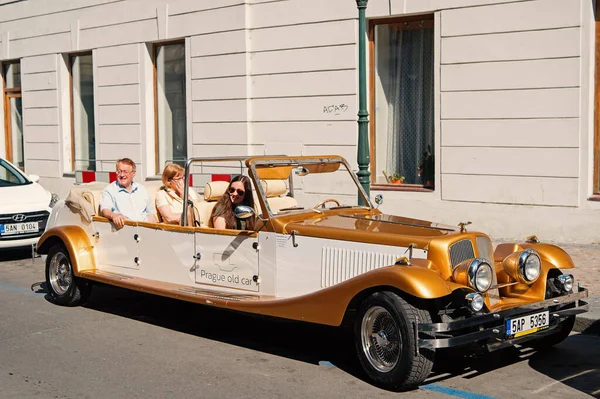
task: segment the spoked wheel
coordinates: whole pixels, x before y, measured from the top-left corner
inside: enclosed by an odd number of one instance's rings
[[[376,369],[382,372],[389,372],[396,366],[402,349],[402,344],[399,329],[391,314],[381,306],[374,306],[367,311],[362,320],[361,333],[361,338],[362,348],[369,363]]]
[[[76,278],[74,275],[71,261],[67,250],[61,245],[56,245],[50,248],[46,262],[46,284],[53,302],[60,305],[69,306],[75,306],[85,302],[89,295],[91,289],[91,285],[88,281]]]
[[[355,344],[359,360],[366,374],[373,383],[386,389],[401,391],[413,388],[426,379],[432,369],[435,355],[434,350],[419,349],[417,354],[417,345],[414,327],[417,322],[431,322],[431,317],[427,311],[415,308],[393,292],[384,291],[375,293],[365,299],[359,308],[355,324]]]

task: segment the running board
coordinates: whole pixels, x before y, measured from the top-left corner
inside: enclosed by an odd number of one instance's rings
[[[89,270],[81,272],[79,277],[86,279],[137,291],[144,292],[201,304],[206,304],[227,307],[229,302],[255,302],[272,301],[278,299],[274,296],[266,296],[247,294],[238,294],[198,288],[178,284],[168,283],[110,272],[98,270]]]

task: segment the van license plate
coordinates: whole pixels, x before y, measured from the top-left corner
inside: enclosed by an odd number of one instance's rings
[[[549,328],[549,311],[545,311],[543,312],[537,313],[506,320],[506,338],[516,338],[537,332]]]
[[[24,223],[4,224],[0,224],[0,235],[13,235],[30,233],[39,231],[39,227],[38,222],[26,222]]]

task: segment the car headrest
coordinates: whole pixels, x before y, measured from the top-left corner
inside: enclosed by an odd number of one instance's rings
[[[206,184],[204,191],[204,197],[205,201],[216,201],[221,198],[226,191],[229,186],[229,182],[223,181],[214,181]]]
[[[287,192],[287,186],[285,180],[261,180],[261,184],[266,195],[268,199],[269,198],[281,196]]]

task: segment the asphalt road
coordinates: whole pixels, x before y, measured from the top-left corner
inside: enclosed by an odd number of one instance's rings
[[[366,383],[354,358],[351,337],[339,329],[253,317],[105,286],[96,286],[87,306],[72,308],[58,307],[45,298],[44,269],[41,259],[31,260],[27,251],[0,252],[0,398],[257,398],[376,398],[396,397],[400,394],[382,390]],[[465,358],[459,351],[439,353],[433,374],[420,389],[401,395],[405,398],[571,398],[600,397],[600,336],[573,334],[563,343],[544,354],[525,349],[513,349]]]

